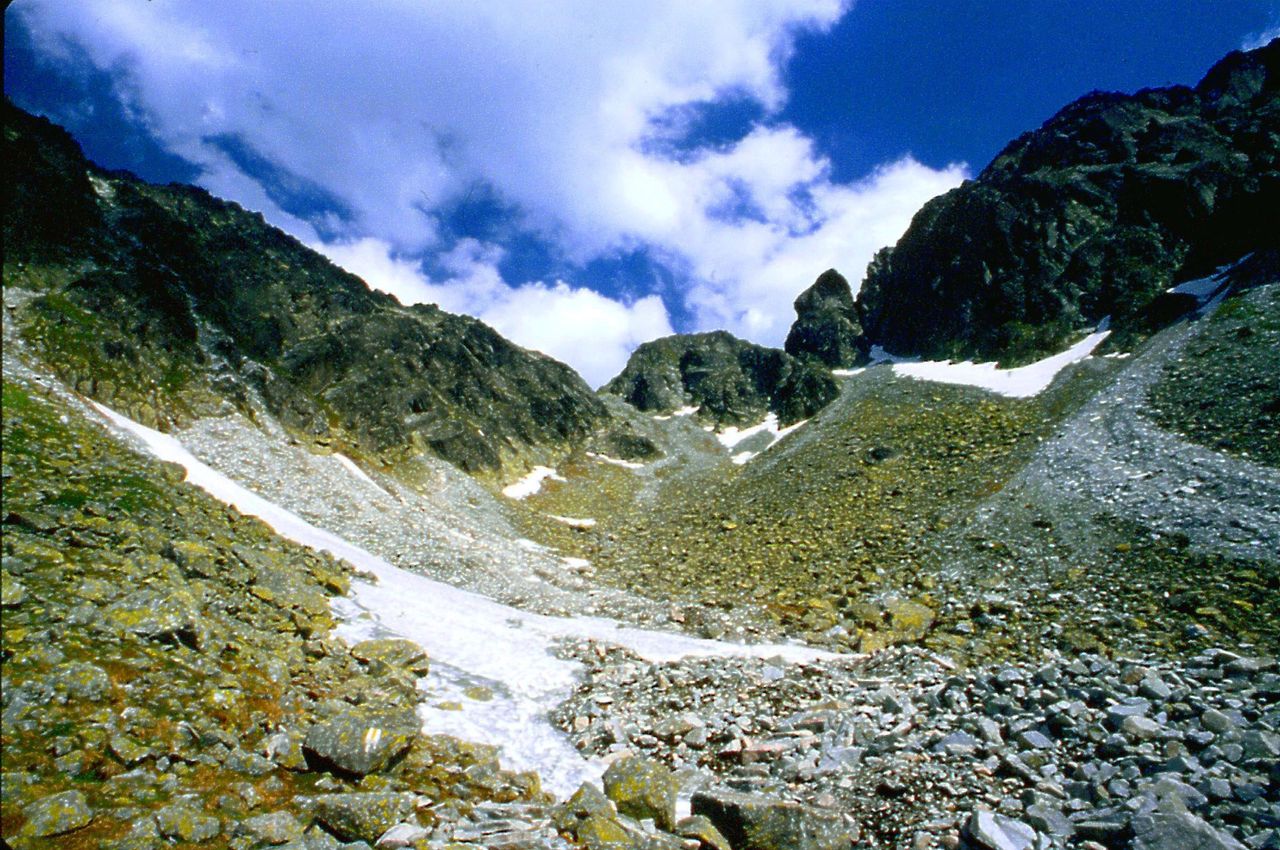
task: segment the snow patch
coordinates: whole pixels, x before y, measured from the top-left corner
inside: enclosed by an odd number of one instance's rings
[[[522,478],[506,487],[501,491],[503,495],[514,500],[522,500],[539,492],[544,480],[566,481],[555,469],[543,466],[535,466],[532,471]]]
[[[385,489],[380,486],[353,461],[348,457],[343,454],[334,452],[331,456],[349,472],[354,476],[374,487],[385,494]]]
[[[1104,330],[1091,334],[1065,351],[1025,366],[1008,369],[998,369],[995,363],[951,362],[939,361],[911,362],[895,361],[893,367],[895,374],[934,382],[975,386],[1009,397],[1024,398],[1035,396],[1049,386],[1058,373],[1067,366],[1088,357],[1111,332]]]
[[[374,577],[375,582],[353,581],[350,596],[333,599],[334,611],[343,622],[337,633],[352,642],[372,637],[398,636],[417,642],[431,654],[432,672],[418,684],[430,698],[420,709],[425,731],[501,746],[506,767],[538,771],[545,787],[563,798],[585,781],[597,781],[604,770],[599,760],[586,760],[548,719],[548,712],[568,697],[582,671],[579,663],[555,657],[551,652],[562,639],[589,639],[623,646],[655,664],[689,657],[755,657],[801,663],[836,657],[831,653],[791,644],[740,645],[633,628],[602,617],[551,617],[527,613],[479,595],[396,568],[388,562],[244,488],[195,458],[179,441],[95,403],[94,407],[116,428],[133,436],[159,459],[180,464],[187,470],[187,481],[243,513],[260,518],[282,536],[310,548],[326,551]],[[462,705],[462,710],[444,710],[442,704]],[[477,686],[491,699],[477,699]]]
[[[835,369],[831,370],[831,374],[836,377],[853,377],[867,370],[864,366],[859,368],[845,369]]]
[[[687,406],[678,409],[669,414],[661,415],[654,415],[653,418],[659,421],[666,421],[676,417],[685,417],[690,416],[696,413],[700,410],[700,406]]]
[[[597,522],[595,518],[579,518],[548,514],[550,518],[564,524],[574,528],[588,529],[596,526]]]
[[[805,424],[809,420],[802,420],[784,428],[779,427],[776,414],[770,412],[761,423],[742,429],[730,426],[715,434],[717,438],[725,448],[731,450],[743,442],[760,434],[769,434],[771,438],[768,444],[756,451],[743,451],[731,455],[732,462],[739,465],[744,464],[762,452],[766,451],[782,439]]]
[[[643,468],[644,464],[611,457],[606,455],[592,452],[587,452],[587,457],[600,462],[617,466],[629,469],[638,469]]]

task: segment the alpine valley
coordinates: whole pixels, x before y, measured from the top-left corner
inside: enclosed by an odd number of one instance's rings
[[[588,848],[592,850],[849,850],[853,848],[1228,850],[1280,848],[1280,85],[1280,42],[1225,57],[1195,86],[1085,96],[1010,144],[974,179],[924,205],[899,243],[879,252],[858,286],[832,268],[798,296],[784,352],[713,331],[643,343],[620,375],[595,392],[569,367],[513,344],[479,321],[382,295],[251,212],[188,185],[156,185],[90,163],[67,131],[4,103],[3,675],[1,837],[10,848]]]

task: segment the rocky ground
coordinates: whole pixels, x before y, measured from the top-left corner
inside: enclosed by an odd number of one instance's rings
[[[627,550],[626,526],[580,529],[547,517],[558,505],[591,505],[571,484],[508,508],[472,481],[430,464],[403,478],[351,469],[226,418],[199,422],[181,434],[198,453],[307,517],[403,564],[547,610],[603,613],[715,635],[801,634],[831,646],[880,651],[798,667],[758,660],[712,658],[654,665],[599,643],[563,647],[588,673],[554,718],[580,749],[611,764],[604,783],[554,805],[532,776],[502,772],[495,750],[422,734],[413,710],[427,661],[417,648],[394,642],[349,646],[332,636],[329,599],[350,581],[344,565],[290,545],[181,484],[174,469],[136,457],[82,419],[84,406],[5,352],[3,835],[10,847],[331,846],[674,848],[1223,848],[1280,846],[1280,672],[1277,668],[1276,471],[1263,462],[1192,443],[1160,426],[1151,388],[1173,379],[1199,339],[1239,339],[1229,324],[1182,325],[1128,360],[1094,358],[1048,395],[1026,403],[891,377],[885,369],[847,379],[834,424],[813,421],[745,467],[733,467],[694,422],[675,423],[683,448],[639,471],[584,457],[565,466],[593,484],[639,482],[655,500],[720,475],[699,512],[685,501],[661,538],[671,574],[645,573],[647,595],[592,587],[592,576],[551,550],[518,543],[514,529],[556,529],[564,552],[593,555],[608,579],[611,552]],[[813,557],[776,559],[777,571],[754,569],[751,553],[790,546]],[[736,568],[724,576],[697,572],[698,557]],[[774,475],[793,485],[743,497]],[[501,564],[523,565],[503,590]],[[792,581],[799,594],[769,598]],[[692,576],[693,596],[674,591]]]

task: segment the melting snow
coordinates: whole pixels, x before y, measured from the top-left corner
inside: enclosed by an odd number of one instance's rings
[[[541,489],[543,481],[547,479],[558,481],[566,481],[553,468],[542,466],[536,466],[530,473],[523,478],[503,488],[502,495],[515,500],[521,500],[537,493]]]
[[[585,529],[594,527],[597,523],[596,519],[592,518],[579,518],[548,514],[551,519],[555,520],[571,527]]]
[[[732,426],[726,428],[715,435],[724,447],[731,450],[743,442],[757,435],[765,433],[772,435],[770,442],[758,451],[746,451],[735,453],[731,458],[732,462],[739,465],[744,464],[760,453],[770,448],[782,439],[805,424],[809,420],[802,420],[784,428],[779,428],[776,414],[770,412],[761,423],[742,429]]]
[[[628,627],[602,617],[560,618],[531,614],[401,569],[249,491],[196,459],[173,437],[148,428],[95,403],[99,412],[118,428],[135,436],[155,457],[184,466],[188,481],[242,512],[260,518],[282,536],[312,548],[326,551],[375,576],[377,582],[353,581],[351,595],[333,600],[333,608],[344,622],[338,632],[351,642],[373,636],[400,636],[421,644],[431,656],[432,672],[420,685],[432,699],[420,709],[425,731],[501,746],[505,763],[511,768],[537,770],[547,788],[564,797],[584,781],[598,779],[604,769],[597,759],[588,762],[548,720],[548,712],[568,696],[582,670],[576,662],[553,657],[552,650],[560,639],[592,639],[621,645],[654,663],[692,656],[778,658],[796,663],[833,657],[828,653],[796,645],[739,645]],[[462,710],[444,710],[440,704],[462,705]]]
[[[332,456],[348,471],[357,478],[385,493],[387,492],[369,476],[353,461],[348,457],[343,454],[334,452]]]
[[[638,469],[643,468],[644,464],[611,457],[606,455],[592,452],[586,452],[587,456],[592,459],[597,461],[630,469]]]
[[[662,415],[654,415],[653,418],[660,421],[667,421],[674,417],[681,417],[690,416],[696,413],[700,408],[700,406],[687,406],[677,409],[670,414]]]
[[[895,374],[943,383],[977,386],[1009,397],[1022,398],[1034,396],[1048,387],[1058,373],[1064,368],[1087,357],[1109,335],[1109,331],[1101,330],[1088,336],[1063,352],[1025,366],[999,370],[994,362],[984,363],[963,362],[957,363],[940,361],[910,362],[895,361],[893,367]]]
[[[831,375],[838,377],[850,377],[855,376],[865,371],[865,367],[860,368],[846,369],[835,369],[831,370]]]

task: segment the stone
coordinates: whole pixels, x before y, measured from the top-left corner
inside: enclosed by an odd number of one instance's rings
[[[95,702],[104,700],[110,691],[111,683],[108,674],[98,666],[88,662],[76,661],[59,666],[53,675],[52,684],[54,688],[72,698]]]
[[[312,798],[315,818],[328,830],[340,839],[346,841],[364,841],[372,845],[391,828],[403,822],[410,822],[416,810],[417,798],[415,794],[396,792],[353,792],[318,795]]]
[[[1231,732],[1235,729],[1235,723],[1232,719],[1222,712],[1216,709],[1211,708],[1204,711],[1200,717],[1201,725],[1207,730],[1216,734],[1223,734]]]
[[[238,824],[235,830],[236,834],[247,836],[255,841],[272,846],[281,845],[300,840],[303,834],[303,827],[294,815],[288,812],[278,811],[258,815],[247,819]]]
[[[407,750],[420,732],[421,722],[413,710],[358,707],[342,711],[338,715],[308,728],[302,747],[310,763],[319,768],[330,769],[347,775],[362,776],[382,769]]]
[[[695,815],[679,820],[675,832],[678,836],[699,841],[701,850],[734,850],[726,837],[717,829],[710,819],[700,815]]]
[[[182,589],[173,589],[168,592],[144,589],[132,593],[109,606],[104,613],[107,622],[119,630],[163,643],[184,644],[194,649],[200,649],[204,641],[206,626],[200,616],[198,603],[190,593]]]
[[[552,820],[558,829],[576,835],[580,823],[590,818],[613,819],[617,814],[617,809],[614,804],[601,790],[591,783],[583,783],[571,797],[552,811]]]
[[[1134,837],[1131,846],[1132,850],[1245,850],[1244,846],[1230,835],[1218,830],[1200,818],[1188,812],[1159,811],[1151,814],[1135,816],[1132,822]]]
[[[213,839],[221,833],[222,827],[219,818],[205,814],[190,805],[179,803],[164,807],[156,812],[156,825],[161,835],[166,838],[184,842],[199,843]]]
[[[26,822],[21,831],[22,836],[37,838],[44,838],[62,835],[87,826],[93,819],[94,813],[82,791],[62,791],[40,798],[23,809]]]
[[[982,809],[976,809],[965,824],[964,833],[969,839],[988,850],[1026,850],[1034,845],[1036,838],[1035,830],[1026,824]]]
[[[1124,719],[1121,725],[1121,732],[1133,740],[1150,740],[1157,737],[1161,731],[1160,724],[1149,718],[1141,716],[1129,716]]]
[[[406,639],[388,638],[361,641],[350,648],[352,656],[365,663],[376,676],[384,669],[401,669],[419,677],[429,675],[429,660],[426,651],[419,645]]]
[[[639,820],[651,817],[660,829],[672,831],[676,824],[676,803],[681,784],[676,776],[662,764],[642,757],[632,756],[613,762],[606,771],[603,778],[605,795],[616,804],[619,812]]]
[[[837,814],[824,812],[763,794],[718,790],[696,792],[691,799],[692,813],[709,819],[735,850],[846,850],[859,835],[856,826],[847,823]]]
[[[0,574],[0,607],[10,608],[19,606],[27,597],[27,591],[25,585],[18,579],[5,571]]]
[[[431,831],[415,823],[400,823],[393,826],[383,833],[373,845],[377,848],[387,848],[387,850],[397,850],[414,846],[420,842],[424,842],[430,837]]]

